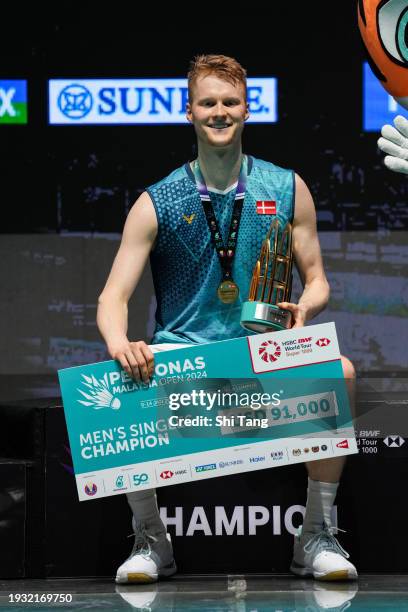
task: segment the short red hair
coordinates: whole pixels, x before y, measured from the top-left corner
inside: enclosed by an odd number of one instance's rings
[[[236,59],[223,55],[217,55],[213,54],[207,55],[197,55],[191,62],[188,75],[188,83],[189,101],[192,102],[192,88],[199,77],[214,75],[234,85],[241,84],[244,86],[245,98],[246,100],[247,92],[246,71],[239,63]]]

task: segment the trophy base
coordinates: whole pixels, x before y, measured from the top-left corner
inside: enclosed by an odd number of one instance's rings
[[[253,301],[247,301],[243,303],[240,322],[241,326],[248,330],[259,333],[264,333],[270,331],[279,331],[291,328],[292,315],[290,311],[282,309],[272,304]]]

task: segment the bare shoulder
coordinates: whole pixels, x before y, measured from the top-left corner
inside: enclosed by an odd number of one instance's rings
[[[153,242],[157,234],[158,226],[157,218],[154,206],[151,198],[145,190],[134,203],[127,217],[124,229],[123,236],[125,238],[131,238],[143,239]]]
[[[316,217],[315,207],[311,193],[304,180],[297,174],[295,174],[295,200],[294,221],[294,225],[303,224],[315,223]]]

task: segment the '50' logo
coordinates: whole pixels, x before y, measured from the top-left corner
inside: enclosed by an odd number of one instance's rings
[[[132,476],[134,486],[139,486],[139,485],[147,483],[149,479],[148,474],[144,473],[140,474],[134,474],[133,477]]]

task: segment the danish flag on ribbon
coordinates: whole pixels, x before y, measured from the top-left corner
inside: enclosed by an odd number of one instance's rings
[[[276,213],[276,202],[274,201],[256,201],[256,210],[257,214],[271,215],[275,215]]]

